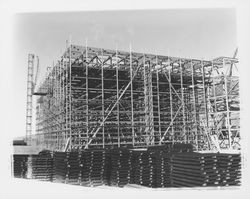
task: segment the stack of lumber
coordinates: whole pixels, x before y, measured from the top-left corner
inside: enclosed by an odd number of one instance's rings
[[[28,166],[27,168],[28,155],[13,155],[13,165],[14,177],[19,178],[26,178],[27,176],[27,172]]]
[[[109,161],[110,163],[109,155],[109,150],[99,149],[81,151],[80,166],[81,164],[80,172],[81,170],[81,177],[80,182],[81,180],[81,185],[86,186],[98,186],[107,185],[109,182]]]
[[[240,171],[240,156],[236,154],[232,155],[233,154],[227,154],[205,153],[176,153],[171,155],[171,185],[175,187],[183,187],[210,186],[214,186],[239,185]]]
[[[123,187],[131,182],[132,170],[132,151],[124,148],[125,149],[118,149],[112,150],[110,151],[111,159],[111,166],[110,185],[115,186]]]
[[[32,155],[30,159],[31,163],[31,174],[33,179],[36,179],[46,181],[53,181],[54,175],[54,161],[52,155],[52,153],[45,153],[41,152],[43,153],[39,153],[39,155]]]
[[[156,170],[155,172],[154,161],[155,163],[154,156],[154,152],[150,151],[134,151],[132,152],[136,154],[135,158],[136,156],[135,162],[133,166],[134,173],[133,174],[133,183],[149,187],[155,187],[155,180],[156,182],[155,176]]]

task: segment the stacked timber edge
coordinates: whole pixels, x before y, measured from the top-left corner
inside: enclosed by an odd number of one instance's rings
[[[188,144],[177,144],[152,147],[145,149],[120,148],[116,149],[91,149],[74,152],[58,152],[44,151],[36,155],[27,156],[17,155],[13,155],[14,165],[14,177],[23,178],[29,178],[46,181],[93,187],[98,186],[104,186],[125,187],[134,184],[152,188],[175,187],[203,187],[234,186],[241,185],[241,154],[217,153],[201,153],[193,152],[192,145]],[[31,169],[30,176],[28,170]]]

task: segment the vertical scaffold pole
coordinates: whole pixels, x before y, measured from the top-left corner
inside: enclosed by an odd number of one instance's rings
[[[161,120],[160,105],[160,101],[159,86],[159,70],[156,68],[156,75],[157,81],[156,79],[157,83],[157,94],[158,110],[158,129],[159,129],[158,131],[160,139],[158,140],[161,140]],[[158,58],[156,54],[156,67],[157,67],[158,67]]]
[[[118,56],[117,45],[116,47],[116,91],[117,93],[116,100],[120,99],[119,98],[119,77],[118,62]],[[117,128],[118,136],[118,147],[120,147],[120,112],[119,107],[120,105],[119,104],[121,103],[117,103],[117,126],[118,130]]]
[[[27,85],[27,96],[26,113],[26,142],[30,141],[31,136],[32,132],[32,112],[33,90],[33,81],[34,63],[34,54],[29,54],[28,57],[28,68]]]
[[[131,86],[130,84],[131,91],[130,89],[131,93],[131,117],[132,133],[132,143],[134,147],[135,143],[135,137],[134,122],[134,115],[133,110],[134,112],[133,104],[134,106],[133,101],[133,73],[132,58],[132,48],[130,43],[130,76]]]
[[[144,85],[144,107],[145,123],[145,132],[147,137],[144,137],[145,140],[146,138],[146,144],[149,145],[149,139],[148,141],[149,135],[149,127],[150,129],[148,122],[149,124],[148,119],[148,109],[149,111],[148,107],[149,109],[148,98],[148,93],[147,76],[146,67],[145,54],[143,54],[143,69]]]
[[[88,49],[87,38],[85,42],[86,43],[85,46],[85,60],[86,58],[85,62],[86,66],[85,64],[86,76],[85,75],[86,80],[86,136],[87,138],[86,143],[90,142],[89,141],[89,133],[88,135],[89,131],[89,111],[88,96]]]
[[[105,115],[104,104],[104,67],[103,62],[102,60],[101,69],[101,75],[102,81],[101,79],[102,83],[101,81],[102,87],[102,121],[104,122],[105,117],[104,113]],[[105,131],[104,133],[105,128],[105,124],[104,123],[102,127],[102,131],[103,141],[102,139],[103,144],[103,148],[105,148]],[[101,49],[101,54],[103,58],[103,49]]]
[[[212,76],[213,84],[212,82],[213,90],[213,94],[214,106],[214,110],[213,110],[215,121],[215,126],[217,130],[217,121],[218,123],[217,118],[218,120],[217,116],[218,118],[217,111],[217,100],[216,85],[216,80],[214,72],[215,72],[214,66],[214,62],[212,60]]]
[[[146,130],[145,128],[146,135],[145,140],[147,145],[153,145],[155,144],[154,133],[154,123],[153,106],[152,87],[152,72],[151,63],[149,60],[147,64],[146,62],[146,56],[147,55],[143,54],[144,76],[144,112],[145,116]]]
[[[62,59],[62,74],[63,78],[62,85],[62,103],[63,119],[64,123],[63,124],[63,147],[65,147],[65,145],[67,138],[67,130],[66,121],[65,123],[66,119],[66,108],[65,103],[66,105],[66,99],[65,95],[66,91],[66,75],[65,58],[63,54]]]
[[[61,123],[60,124],[60,133],[59,146],[59,150],[63,149],[62,148],[62,143],[63,129],[63,125],[62,110],[63,112],[62,107],[62,81],[63,77],[62,76],[62,71],[61,60],[58,61],[59,67],[59,107],[60,117],[59,115]]]
[[[194,117],[193,115],[194,119],[195,127],[194,129],[195,133],[195,139],[197,150],[199,149],[198,142],[198,127],[197,120],[196,105],[195,89],[194,69],[193,61],[191,59],[192,78],[192,89],[193,101]]]
[[[71,83],[72,81],[72,73],[71,69],[72,71],[71,60],[71,39],[70,37],[69,44],[69,138],[70,136],[69,144],[69,148],[71,151],[72,147],[72,127],[71,129],[72,125],[71,123],[72,117],[72,87],[71,89],[72,85]]]
[[[180,68],[180,72],[181,84],[181,96],[182,112],[183,118],[182,116],[183,124],[183,129],[184,137],[184,141],[186,144],[188,140],[188,136],[186,130],[186,122],[185,111],[184,96],[183,80],[183,71],[181,59],[179,63]]]
[[[227,116],[226,121],[228,133],[228,141],[229,143],[228,142],[229,149],[231,149],[232,143],[231,130],[230,117],[229,102],[228,89],[227,76],[228,75],[224,74],[224,83],[225,89],[226,105],[226,114]],[[223,58],[223,69],[225,69],[225,58]]]
[[[67,148],[69,136],[69,127],[68,129],[69,123],[69,107],[68,109],[69,104],[68,100],[69,92],[68,86],[69,82],[69,75],[68,64],[68,60],[67,60],[68,58],[66,53],[64,57],[65,76],[65,120],[66,126],[65,124],[66,129],[65,131],[66,145],[65,145]],[[68,51],[68,44],[66,47],[66,52],[69,52]]]
[[[58,83],[58,65],[56,62],[55,67],[55,75],[54,79],[55,89],[55,107],[56,119],[59,121],[60,114],[58,109],[59,109],[58,103],[59,101],[59,95],[58,88],[59,90]],[[54,146],[58,151],[59,149],[59,133],[60,123],[57,123],[55,130],[56,130],[56,142]]]
[[[203,60],[201,63],[202,71],[202,75],[203,91],[203,95],[204,105],[205,111],[206,127],[208,127],[208,117],[207,102],[206,88],[205,81],[205,70]]]
[[[168,56],[168,61],[169,67],[168,71],[169,81],[169,93],[170,101],[169,99],[170,107],[170,120],[171,118],[170,123],[170,125],[172,120],[173,122],[173,107],[172,100],[173,102],[172,95],[172,90],[171,86],[172,82],[171,73],[171,69],[169,57]],[[173,144],[175,141],[174,130],[173,123],[171,126],[171,136],[173,137],[171,137]]]

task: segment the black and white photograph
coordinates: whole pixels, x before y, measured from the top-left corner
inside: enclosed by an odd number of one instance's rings
[[[247,122],[245,97],[248,90],[242,74],[247,73],[241,43],[239,27],[242,22],[239,18],[241,5],[227,6],[165,6],[140,8],[138,3],[134,8],[131,0],[132,8],[99,8],[81,9],[28,11],[14,11],[11,16],[11,62],[9,91],[12,97],[11,104],[12,113],[5,117],[10,121],[5,124],[8,131],[8,175],[8,191],[3,192],[3,198],[84,198],[172,197],[209,197],[206,193],[220,197],[235,198],[239,192],[239,198],[247,198],[246,191],[248,174],[247,169],[247,128],[242,123]]]

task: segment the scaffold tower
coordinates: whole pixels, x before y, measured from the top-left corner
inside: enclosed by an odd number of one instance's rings
[[[26,113],[26,142],[28,142],[31,136],[32,130],[32,112],[33,90],[33,86],[34,78],[33,80],[34,66],[34,54],[28,54],[28,67],[27,84],[27,96]]]
[[[36,143],[47,149],[58,151],[67,150],[80,150],[90,148],[141,147],[147,147],[151,145],[160,145],[177,142],[193,144],[198,151],[205,150],[240,149],[239,102],[239,79],[237,73],[238,58],[220,57],[209,61],[140,53],[130,51],[128,52],[84,46],[79,46],[70,44],[59,60],[49,71],[37,92],[44,94],[37,97],[37,126],[35,135]]]

